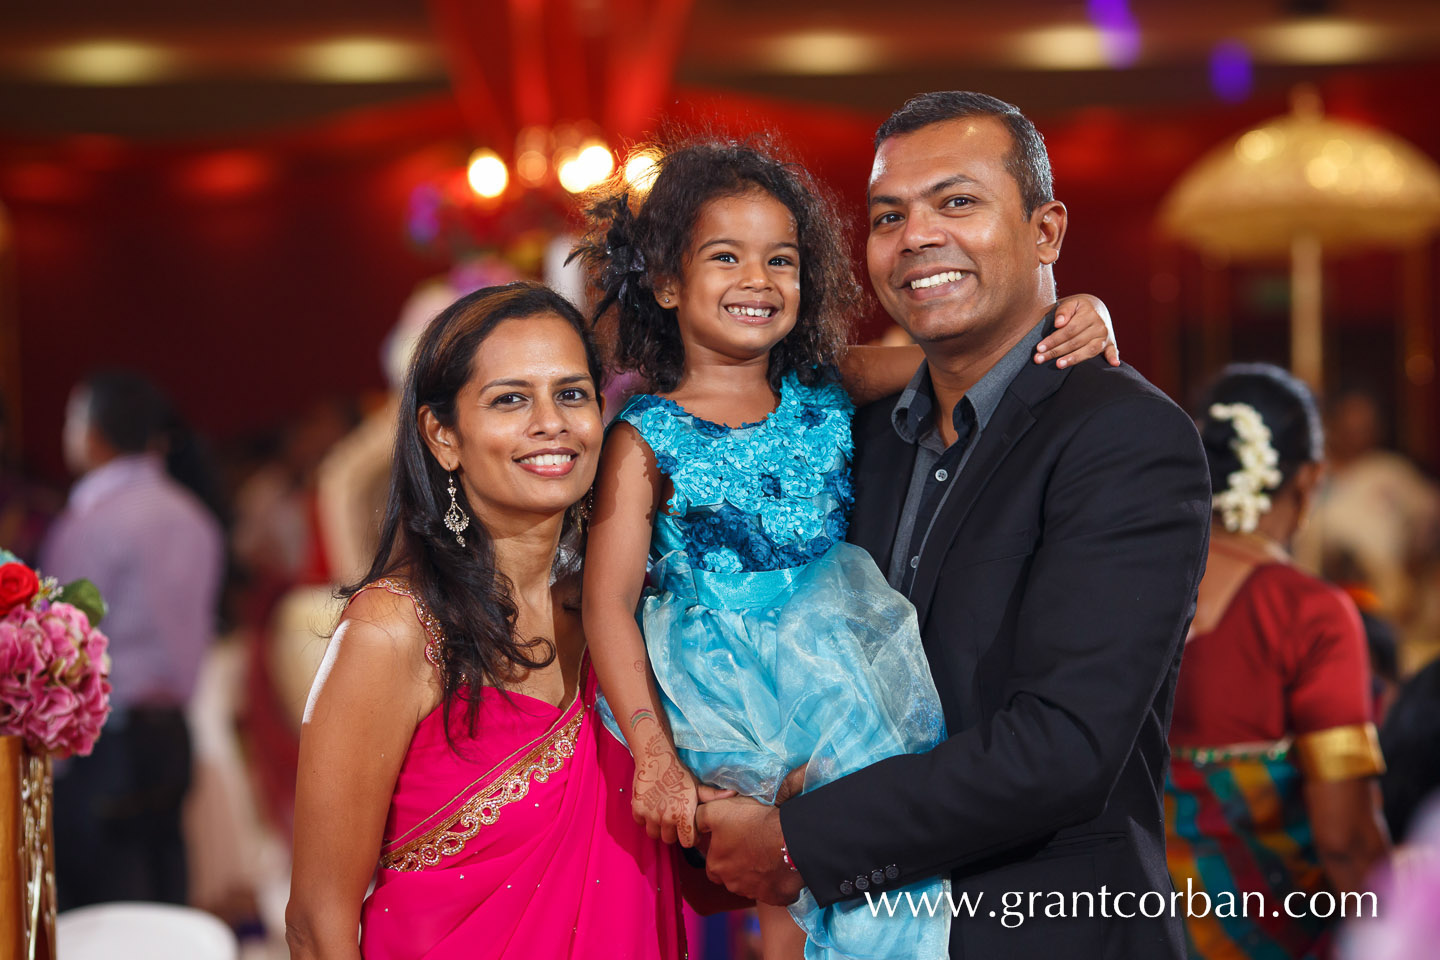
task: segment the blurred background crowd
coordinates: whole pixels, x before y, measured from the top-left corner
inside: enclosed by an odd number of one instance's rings
[[[977,89],[1017,103],[1044,133],[1071,225],[1057,274],[1063,293],[1093,292],[1111,308],[1123,358],[1188,409],[1226,362],[1265,361],[1291,369],[1314,389],[1324,414],[1328,468],[1293,550],[1299,563],[1347,591],[1364,617],[1386,773],[1380,780],[1390,835],[1403,844],[1440,776],[1440,390],[1436,384],[1440,202],[1440,10],[1432,0],[1026,0],[1000,5],[921,0],[899,7],[856,0],[782,6],[755,0],[220,0],[0,7],[0,545],[58,575],[102,576],[85,566],[100,547],[73,532],[104,490],[131,490],[104,536],[116,564],[108,585],[118,726],[133,731],[150,764],[112,777],[57,771],[61,906],[132,896],[188,902],[226,920],[252,956],[280,956],[298,732],[307,691],[337,611],[332,592],[367,567],[387,475],[397,384],[417,332],[458,293],[517,278],[542,278],[579,301],[586,291],[563,259],[574,239],[576,195],[610,176],[644,189],[648,136],[669,122],[736,134],[772,130],[834,191],[858,241],[875,125],[911,94],[930,89]],[[119,796],[141,810],[146,826],[113,850],[69,840],[65,810]],[[692,957],[744,957],[751,931],[739,916],[694,926]],[[857,341],[895,336],[874,306],[854,326]],[[116,865],[132,855],[155,861],[133,876]]]

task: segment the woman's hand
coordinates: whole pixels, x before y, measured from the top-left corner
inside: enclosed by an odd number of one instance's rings
[[[1103,352],[1112,367],[1120,364],[1117,344],[1108,310],[1103,302],[1094,296],[1083,294],[1063,299],[1056,308],[1055,331],[1038,344],[1034,359],[1037,364],[1054,360],[1060,369],[1098,355]]]
[[[695,842],[695,814],[698,802],[697,781],[681,761],[657,720],[651,716],[637,723],[631,738],[636,768],[632,791],[632,812],[637,822],[644,824],[649,837],[673,844],[677,839],[685,847],[693,847]]]

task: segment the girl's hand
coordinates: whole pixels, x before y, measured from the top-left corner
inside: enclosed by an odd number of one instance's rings
[[[1120,363],[1117,343],[1108,310],[1102,301],[1092,295],[1078,295],[1061,300],[1056,309],[1055,331],[1038,344],[1034,361],[1039,364],[1055,359],[1057,367],[1063,368],[1103,353],[1113,367]]]
[[[785,777],[777,791],[774,802],[774,806],[778,806],[789,799],[803,792],[805,776],[808,768],[808,763],[795,768]]]
[[[653,720],[646,723],[654,732],[647,738],[638,738],[634,754],[636,769],[632,790],[632,812],[637,822],[644,824],[647,834],[653,839],[660,839],[667,843],[679,842],[685,847],[693,847],[696,839],[695,816],[698,800],[697,781],[680,760],[657,723]]]

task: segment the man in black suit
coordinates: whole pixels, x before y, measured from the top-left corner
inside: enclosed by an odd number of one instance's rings
[[[1184,958],[1184,942],[1166,868],[1162,792],[1168,758],[1166,739],[1178,664],[1206,554],[1210,512],[1208,470],[1195,429],[1183,411],[1131,369],[1090,361],[1066,368],[1027,362],[1053,321],[1054,265],[1065,233],[1067,210],[1053,198],[1048,158],[1035,127],[1011,105],[979,94],[948,92],[915,97],[881,126],[869,188],[868,264],[874,288],[889,314],[923,346],[927,360],[904,393],[862,409],[854,422],[856,502],[850,534],[914,603],[950,736],[930,753],[892,757],[771,809],[741,797],[702,805],[699,828],[709,833],[708,872],[737,893],[785,904],[807,885],[821,904],[878,894],[938,873],[950,876],[956,902],[966,893],[977,909],[953,922],[951,956],[973,958]]]

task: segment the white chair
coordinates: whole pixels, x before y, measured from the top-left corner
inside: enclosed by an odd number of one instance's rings
[[[189,907],[143,902],[116,902],[73,909],[59,914],[56,928],[57,960],[237,960],[239,953],[237,940],[230,928],[211,914]]]

